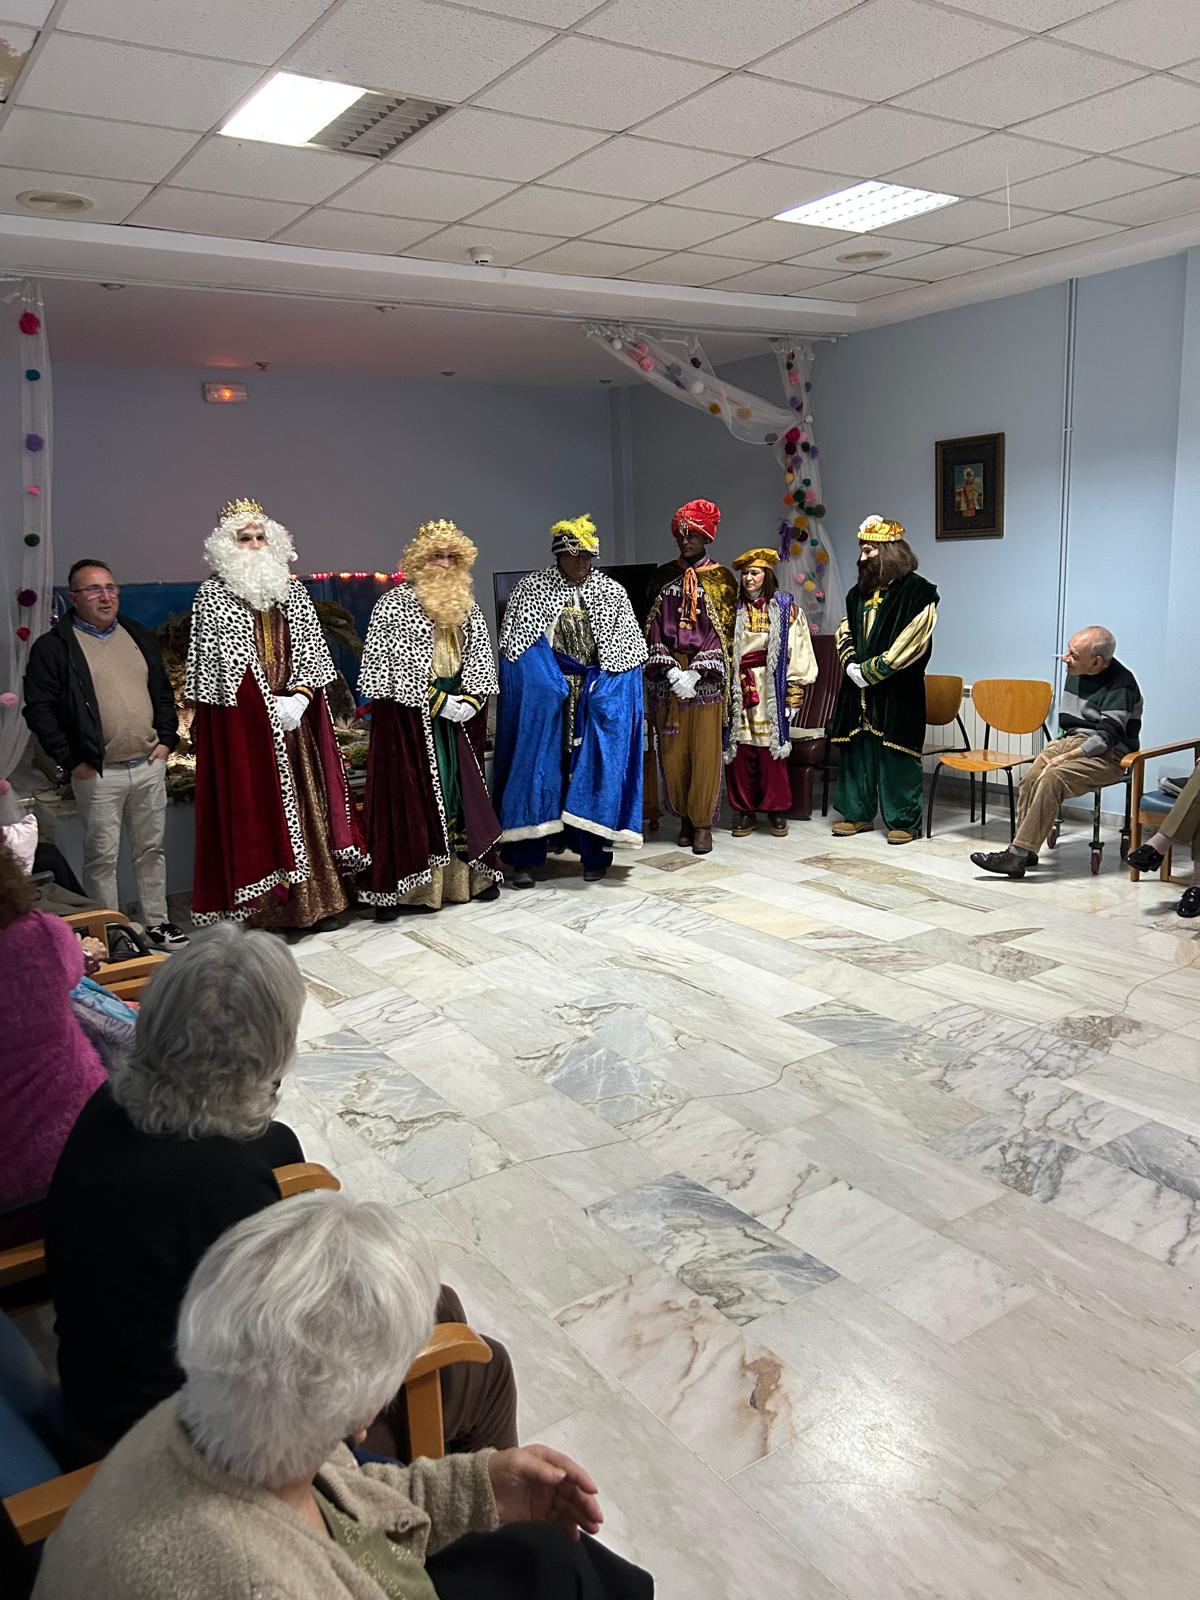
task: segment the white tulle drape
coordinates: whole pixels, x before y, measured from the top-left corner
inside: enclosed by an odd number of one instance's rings
[[[776,341],[776,353],[786,401],[781,406],[728,381],[714,369],[696,335],[655,332],[614,324],[587,324],[583,331],[621,364],[660,391],[723,424],[738,441],[770,450],[780,474],[780,514],[778,522],[762,531],[761,543],[778,549],[781,557],[777,573],[782,588],[792,591],[815,632],[833,632],[844,613],[843,589],[834,553],[821,528],[826,509],[821,499],[819,451],[813,435],[811,349]]]
[[[52,395],[49,344],[39,286],[30,281],[0,281],[0,459],[0,578],[4,623],[0,633],[0,778],[7,779],[17,766],[26,748],[29,734],[21,712],[22,681],[32,642],[50,625],[53,561],[51,526]],[[31,334],[21,331],[22,316],[37,318],[38,326]],[[32,604],[20,604],[27,591],[34,595]]]

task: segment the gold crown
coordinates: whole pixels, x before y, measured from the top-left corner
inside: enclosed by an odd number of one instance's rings
[[[241,498],[226,503],[219,512],[218,521],[223,522],[230,518],[244,515],[265,516],[264,507],[256,500]]]
[[[858,530],[858,540],[865,543],[879,544],[904,540],[906,536],[906,529],[900,522],[873,515],[863,521]]]

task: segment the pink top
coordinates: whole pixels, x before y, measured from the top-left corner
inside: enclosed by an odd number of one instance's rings
[[[82,946],[64,920],[32,909],[0,931],[0,1204],[47,1188],[59,1154],[82,1106],[106,1079],[105,1067],[72,1013],[67,995],[84,974]]]

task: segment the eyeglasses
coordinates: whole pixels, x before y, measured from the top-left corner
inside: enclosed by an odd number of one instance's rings
[[[72,590],[72,593],[94,601],[106,596],[118,597],[120,592],[120,586],[116,584],[108,584],[106,585],[90,585],[84,588]]]

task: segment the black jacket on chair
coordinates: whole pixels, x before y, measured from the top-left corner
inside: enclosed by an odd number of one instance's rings
[[[92,676],[74,628],[73,608],[32,646],[24,681],[24,718],[48,756],[67,774],[83,762],[100,772],[103,768],[104,742]],[[147,630],[134,621],[118,616],[116,623],[128,632],[147,661],[149,691],[158,742],[171,751],[178,742],[178,720],[174,695],[157,642]]]

